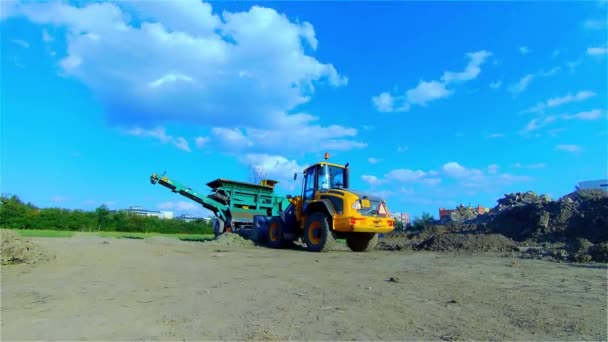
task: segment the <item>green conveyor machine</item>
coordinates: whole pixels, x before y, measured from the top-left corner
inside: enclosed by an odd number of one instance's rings
[[[276,195],[273,188],[278,181],[270,180],[263,180],[258,184],[218,178],[206,184],[211,189],[209,193],[205,194],[200,193],[187,186],[175,181],[164,175],[160,176],[155,173],[149,178],[152,184],[159,184],[169,188],[172,192],[177,193],[194,201],[213,212],[216,217],[214,221],[214,229],[217,236],[225,231],[251,228],[255,215],[278,216],[281,210],[285,210],[290,203],[287,197]]]

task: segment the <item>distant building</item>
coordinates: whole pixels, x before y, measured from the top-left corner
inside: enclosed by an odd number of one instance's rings
[[[390,216],[397,221],[399,221],[403,222],[404,225],[406,225],[410,224],[410,217],[409,213],[394,213],[390,215]]]
[[[577,190],[596,189],[607,191],[608,191],[608,179],[599,179],[601,180],[596,180],[582,181],[577,183],[576,188]]]
[[[163,219],[172,219],[173,217],[173,212],[171,211],[155,211],[144,209],[143,207],[137,206],[132,206],[127,209],[123,209],[119,211],[124,212],[125,212],[129,214],[152,217],[157,217]]]
[[[458,209],[450,209],[440,208],[439,211],[439,219],[441,219],[450,215],[450,213]],[[490,210],[490,208],[486,208],[480,205],[479,205],[475,208],[476,210],[478,215],[482,215],[488,213]],[[473,208],[469,206],[468,208]],[[462,204],[461,207],[463,207]]]

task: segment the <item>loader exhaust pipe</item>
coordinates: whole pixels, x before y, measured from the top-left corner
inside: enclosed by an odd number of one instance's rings
[[[344,171],[344,181],[343,179],[344,184],[343,188],[347,189],[349,188],[350,182],[349,175],[350,177],[349,163],[346,163]]]

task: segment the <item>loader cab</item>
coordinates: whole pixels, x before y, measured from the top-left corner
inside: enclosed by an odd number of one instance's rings
[[[349,174],[348,163],[345,165],[341,165],[330,163],[325,161],[314,164],[305,169],[303,173],[304,175],[302,194],[302,198],[304,202],[313,200],[318,190],[325,191],[332,189],[343,189],[348,188],[349,182]],[[326,154],[326,160],[328,159],[328,154]],[[294,177],[294,180],[297,176],[297,173]]]

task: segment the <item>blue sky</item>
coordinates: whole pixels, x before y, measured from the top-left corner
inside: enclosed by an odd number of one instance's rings
[[[607,159],[607,2],[351,2],[202,2],[193,0],[176,2],[1,2],[1,192],[12,193],[39,206],[93,209],[103,203],[116,210],[133,205],[199,215],[209,215],[188,200],[148,181],[150,174],[159,171],[204,192],[207,182],[220,177],[248,181],[251,168],[261,169],[270,178],[279,179],[279,193],[299,194],[301,178],[294,182],[291,176],[329,152],[333,161],[352,165],[352,187],[384,195],[392,212],[409,212],[413,217],[427,210],[437,218],[439,208],[467,204],[493,207],[504,193],[530,190],[558,197],[570,192],[579,180],[606,178]]]

